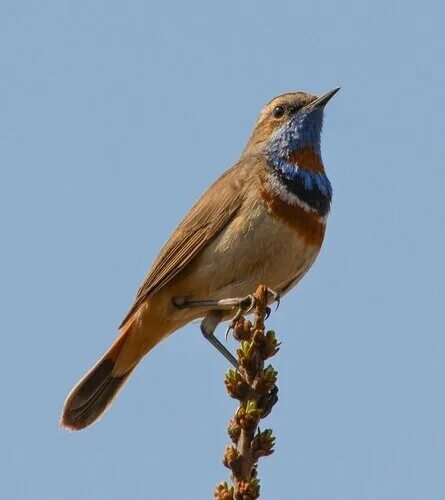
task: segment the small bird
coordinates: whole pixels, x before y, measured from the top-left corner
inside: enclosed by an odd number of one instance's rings
[[[201,329],[204,336],[236,367],[236,360],[214,334],[217,324],[233,317],[233,310],[248,312],[254,306],[252,293],[261,282],[270,287],[270,303],[282,296],[298,283],[313,264],[322,246],[332,198],[332,188],[322,161],[320,144],[324,107],[340,88],[336,88],[319,97],[303,92],[287,93],[272,99],[262,110],[240,160],[213,183],[187,214],[162,249],[138,291],[133,305],[120,325],[117,339],[99,361],[72,389],[65,402],[60,425],[72,430],[80,430],[95,422],[108,408],[141,359],[162,340],[191,321],[202,318]]]

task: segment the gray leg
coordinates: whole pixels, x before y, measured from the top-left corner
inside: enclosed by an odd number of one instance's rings
[[[231,309],[236,307],[249,310],[255,305],[255,298],[253,295],[249,295],[241,298],[231,298],[216,300],[192,300],[190,301],[182,299],[175,299],[174,302],[175,306],[179,308],[206,308],[218,310],[223,309]]]
[[[173,301],[174,305],[179,308],[208,308],[217,310],[222,309],[231,309],[237,307],[238,309],[238,314],[250,312],[255,306],[256,300],[254,294],[250,294],[244,297],[231,298],[216,300],[188,300],[181,298],[175,298]],[[277,303],[277,309],[280,301],[280,295],[276,292],[269,288],[268,287],[267,292]]]
[[[237,370],[239,367],[238,363],[234,356],[228,350],[214,335],[214,331],[221,320],[223,315],[222,311],[215,310],[208,313],[203,320],[201,324],[201,331],[203,335]]]
[[[203,335],[237,370],[239,367],[238,362],[226,347],[214,336],[214,332],[223,317],[223,309],[228,309],[239,308],[231,322],[226,332],[226,339],[230,330],[239,318],[244,314],[248,313],[255,307],[256,299],[252,293],[245,297],[231,298],[216,300],[193,300],[189,301],[183,298],[177,298],[173,299],[173,304],[179,308],[206,308],[210,310],[204,318],[201,324],[201,331]],[[267,289],[267,293],[277,302],[277,309],[280,301],[280,295],[271,289]],[[270,313],[270,308],[267,308],[267,317]]]

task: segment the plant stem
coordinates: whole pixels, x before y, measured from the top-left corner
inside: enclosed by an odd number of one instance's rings
[[[238,409],[229,424],[228,431],[234,445],[227,447],[222,463],[230,469],[233,486],[229,486],[226,482],[218,484],[213,497],[217,500],[253,500],[258,498],[260,490],[257,468],[259,458],[272,454],[275,441],[271,430],[259,431],[259,421],[267,416],[278,399],[277,395],[278,391],[276,384],[277,373],[270,365],[265,368],[264,362],[278,352],[279,345],[272,330],[265,333],[264,321],[268,313],[267,302],[268,291],[264,285],[260,285],[255,293],[255,318],[253,324],[242,316],[231,324],[234,337],[241,344],[237,352],[239,370],[229,370],[226,375],[225,384],[229,395],[239,401]]]

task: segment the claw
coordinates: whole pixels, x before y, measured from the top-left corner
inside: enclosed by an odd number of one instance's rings
[[[267,293],[271,295],[273,299],[273,302],[276,302],[276,306],[275,311],[277,311],[279,307],[281,301],[281,297],[279,293],[269,288],[267,288]]]
[[[231,322],[225,331],[224,337],[225,335],[225,340],[227,343],[228,336],[230,332],[233,328],[233,323]]]
[[[253,294],[249,294],[246,298],[245,301],[247,302],[248,299],[249,303],[249,304],[247,308],[244,308],[242,303],[241,305],[240,303],[240,307],[239,311],[243,311],[247,314],[248,313],[255,307],[256,303],[256,299]]]
[[[250,294],[239,302],[239,307],[236,313],[230,322],[228,327],[225,332],[225,339],[227,340],[229,334],[243,314],[247,314],[255,307],[256,303],[256,299],[254,295]]]
[[[266,307],[266,311],[265,318],[266,321],[269,317],[271,313],[271,309],[270,307]]]

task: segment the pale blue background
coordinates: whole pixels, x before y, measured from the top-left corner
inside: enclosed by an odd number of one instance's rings
[[[277,453],[260,464],[263,498],[273,500],[444,500],[445,492],[444,212],[445,158],[443,115],[445,82],[442,2],[260,1],[1,1],[0,7],[1,311],[0,497],[4,499],[55,500],[198,500],[211,498],[215,483],[229,477],[220,460],[228,439],[224,430],[236,404],[226,396],[222,378],[227,364],[202,340],[197,325],[191,325],[158,347],[139,368],[106,418],[85,432],[71,435],[58,427],[59,412],[68,389],[110,344],[143,276],[162,244],[194,200],[241,153],[260,108],[274,95],[297,89],[320,93],[341,84],[342,90],[328,106],[323,143],[324,159],[336,193],[325,246],[313,270],[269,321],[284,343],[275,365],[279,370],[280,402],[267,422],[278,436]]]

